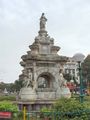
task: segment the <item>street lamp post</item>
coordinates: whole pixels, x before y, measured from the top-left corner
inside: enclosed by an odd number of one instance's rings
[[[84,100],[83,87],[83,82],[82,75],[81,62],[79,60],[78,63],[79,67],[78,65],[79,72],[80,84],[80,101],[82,104]]]
[[[74,55],[73,58],[78,64],[79,75],[80,83],[80,101],[82,104],[84,100],[83,87],[82,73],[81,64],[83,61],[85,56],[83,54],[79,53],[78,53]]]

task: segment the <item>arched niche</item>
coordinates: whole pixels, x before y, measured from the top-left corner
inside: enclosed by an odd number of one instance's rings
[[[48,72],[44,72],[40,74],[37,79],[38,87],[39,88],[53,88],[54,84],[53,86],[55,80],[54,76],[50,73]]]

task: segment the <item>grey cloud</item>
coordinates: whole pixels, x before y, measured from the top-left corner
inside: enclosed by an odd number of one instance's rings
[[[47,28],[48,32],[51,37],[55,38],[55,44],[60,46],[62,48],[59,53],[63,55],[71,56],[77,52],[82,52],[87,55],[90,51],[90,47],[89,46],[90,42],[90,37],[89,33],[90,29],[90,1],[88,0],[53,0],[55,1],[49,0],[38,0],[40,1],[32,0],[0,0],[0,57],[1,55],[0,63],[0,67],[7,71],[7,75],[6,73],[2,81],[11,82],[18,78],[21,68],[19,64],[21,56],[26,53],[27,50],[29,50],[28,46],[33,42],[35,36],[37,36],[39,28],[39,19],[41,15],[42,12],[45,12],[48,20],[47,24]]]

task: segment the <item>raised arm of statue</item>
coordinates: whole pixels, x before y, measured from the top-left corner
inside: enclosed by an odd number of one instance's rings
[[[44,13],[42,13],[42,15],[40,19],[40,30],[45,30],[45,25],[47,20],[44,15]]]

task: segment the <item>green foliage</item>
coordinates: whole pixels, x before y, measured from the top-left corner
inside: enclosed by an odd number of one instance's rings
[[[82,64],[82,71],[83,77],[89,81],[90,83],[90,55],[88,55]]]
[[[20,91],[20,90],[23,86],[23,80],[16,80],[14,84],[15,85],[15,89],[16,91]]]
[[[84,99],[85,101],[90,102],[90,96],[85,96]]]
[[[46,117],[50,118],[50,115],[52,114],[50,114],[52,110],[53,109],[48,109],[47,107],[43,107],[40,111],[41,112],[40,117],[41,118],[45,118]]]
[[[65,75],[64,73],[64,77],[69,83],[72,78],[71,74],[67,73]]]
[[[16,97],[14,96],[9,95],[11,96],[0,96],[0,101],[5,101],[6,100],[11,101],[15,101],[16,99]]]
[[[87,103],[81,104],[80,103],[80,102],[74,99],[69,99],[63,98],[59,100],[54,104],[54,107],[56,111],[67,112],[73,112],[81,110],[87,109],[87,106],[86,107]],[[90,108],[90,104],[88,107],[89,108]]]
[[[18,112],[18,108],[17,105],[14,104],[10,102],[5,101],[1,101],[3,102],[0,102],[0,111],[7,111],[14,112]]]
[[[13,113],[13,120],[23,120],[23,113],[24,112],[20,111],[17,113],[18,112]]]
[[[49,109],[46,107],[44,107],[39,111],[44,112],[51,112],[52,110],[53,109]]]
[[[8,92],[14,92],[15,90],[15,84],[13,83],[5,83],[1,82],[0,85],[0,90],[3,91],[4,91],[5,87],[6,88]]]
[[[8,84],[1,82],[0,85],[0,90],[3,91],[4,91],[5,87],[7,90]]]
[[[57,102],[53,105],[52,110],[47,108],[44,108],[41,110],[43,114],[42,114],[44,118],[44,116],[48,116],[52,118],[52,120],[55,120],[53,119],[58,120],[89,120],[90,116],[90,103],[88,102],[86,102],[82,104],[78,101],[73,98],[69,99],[63,98],[62,99],[55,101]],[[45,113],[47,114],[44,114]]]
[[[82,104],[80,104],[80,102],[74,99],[65,99],[63,98],[59,100],[54,104],[54,111],[56,112],[60,112],[62,117],[63,117],[63,120],[69,119],[72,120],[88,120],[90,116],[90,114],[89,116],[90,112],[90,104],[87,102],[86,102]],[[87,110],[89,110],[89,115],[86,111]]]
[[[0,85],[0,90],[3,91],[4,91],[5,87],[6,88],[8,92],[20,91],[20,90],[23,86],[23,80],[15,80],[15,82],[13,83],[5,83],[1,82]]]

